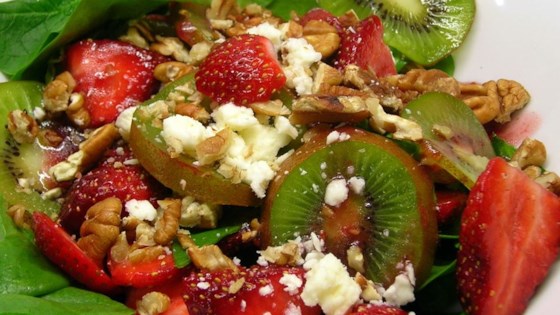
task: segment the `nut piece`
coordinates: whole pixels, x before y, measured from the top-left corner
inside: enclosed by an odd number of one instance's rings
[[[289,119],[292,124],[307,124],[315,122],[358,122],[369,117],[369,113],[365,102],[363,98],[358,96],[344,96],[316,95],[309,95],[298,98],[292,105],[292,113]]]
[[[70,96],[76,85],[76,82],[68,70],[56,76],[55,79],[48,84],[43,92],[43,96],[44,106],[46,110],[52,113],[62,112],[66,110],[69,102]]]
[[[291,112],[283,103],[281,100],[271,100],[266,102],[257,102],[249,104],[249,106],[257,116],[260,114],[268,116],[285,116],[290,114]]]
[[[355,245],[351,245],[347,250],[347,259],[349,267],[361,273],[365,273],[364,262],[364,257],[362,251],[360,247]]]
[[[415,141],[422,139],[422,129],[416,122],[405,119],[399,116],[385,113],[382,106],[380,104],[378,99],[374,98],[370,98],[365,101],[371,114],[370,125],[374,130],[382,134],[389,132],[393,133],[393,137],[396,139]]]
[[[33,220],[31,215],[26,209],[23,205],[17,204],[15,204],[8,208],[7,213],[12,219],[14,223],[18,228],[29,229],[31,228]]]
[[[80,229],[80,233],[81,237],[78,239],[77,244],[89,257],[100,264],[108,251],[115,242],[120,232],[120,215],[122,208],[122,202],[117,198],[111,197],[98,202],[90,207],[86,214],[86,219]]]
[[[69,102],[70,102],[66,110],[66,114],[72,123],[77,126],[83,128],[89,126],[90,122],[90,115],[87,109],[85,108],[84,103],[85,102],[84,97],[81,93],[73,93],[70,97]]]
[[[313,85],[312,90],[313,93],[318,93],[322,90],[330,86],[337,86],[341,84],[343,80],[343,76],[336,68],[332,67],[325,63],[320,62],[314,77]]]
[[[206,13],[207,18],[210,20],[216,19],[223,20],[233,11],[236,10],[236,4],[237,4],[235,0],[212,0],[209,8]]]
[[[136,309],[139,315],[156,315],[165,312],[168,308],[171,302],[170,298],[165,294],[156,291],[152,291],[144,295],[141,300],[136,303]]]
[[[413,69],[402,75],[396,75],[385,78],[391,84],[405,91],[410,90],[422,93],[434,91],[447,93],[458,97],[461,92],[459,84],[453,77],[451,77],[441,70],[435,69],[425,70],[427,69]]]
[[[180,225],[186,227],[196,227],[204,229],[215,228],[221,215],[221,207],[218,205],[213,205],[206,203],[198,202],[191,196],[185,196],[181,201],[181,214]]]
[[[279,246],[269,246],[259,254],[267,261],[274,264],[281,265],[287,265],[294,266],[301,262],[302,258],[301,253],[298,246],[295,242],[289,242]]]
[[[190,63],[191,59],[188,51],[185,47],[183,43],[179,38],[175,37],[165,37],[157,35],[156,38],[157,42],[150,45],[150,50],[157,52],[165,56],[172,56],[176,60],[185,63]]]
[[[497,81],[498,94],[500,98],[500,112],[495,121],[499,123],[505,123],[511,120],[511,114],[527,105],[530,100],[530,96],[527,90],[519,83],[517,81],[501,79]]]
[[[164,83],[168,83],[193,71],[193,67],[182,62],[174,61],[169,62],[165,62],[157,65],[154,70],[154,74],[155,78]]]
[[[39,128],[37,123],[34,118],[30,116],[27,112],[20,110],[14,110],[9,113],[8,118],[8,122],[7,126],[10,133],[13,137],[18,143],[32,143],[35,139],[39,132]]]
[[[557,195],[560,195],[560,178],[556,173],[552,172],[545,172],[545,173],[536,178],[535,181],[550,191]]]
[[[233,270],[237,272],[239,267],[231,260],[228,256],[224,255],[218,246],[214,245],[207,245],[209,246],[197,247],[188,247],[188,253],[193,263],[197,268],[207,270],[211,272],[229,269]]]
[[[155,243],[161,245],[168,245],[175,237],[179,228],[179,219],[181,215],[181,200],[168,198],[157,202],[161,208],[162,208],[163,212],[162,216],[156,221],[155,226],[156,232],[155,230],[154,239]]]
[[[317,52],[321,53],[323,59],[330,57],[333,53],[337,51],[340,45],[341,40],[335,27],[324,21],[318,20],[310,20],[303,28],[303,36],[313,47]]]
[[[543,166],[546,160],[547,154],[546,149],[543,143],[537,140],[529,138],[526,138],[521,144],[512,157],[512,161],[516,162],[519,168],[524,169],[529,166]]]
[[[233,134],[232,129],[226,128],[221,130],[214,136],[208,138],[199,143],[196,147],[196,155],[198,160],[201,165],[208,165],[213,163],[223,158],[225,155],[231,143]]]

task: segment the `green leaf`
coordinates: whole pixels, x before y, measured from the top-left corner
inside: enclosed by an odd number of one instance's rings
[[[27,235],[19,230],[12,221],[6,212],[6,203],[0,198],[0,264],[2,272],[0,272],[0,293],[23,294],[37,296],[45,294],[68,286],[69,282],[62,272],[55,267],[41,254]]]
[[[130,19],[152,10],[168,2],[167,0],[136,1],[124,0],[44,0],[40,1],[32,0],[20,0],[0,3],[0,28],[3,38],[0,42],[0,71],[14,79],[27,78],[38,78],[44,74],[47,59],[60,47],[65,44],[112,19]]]
[[[448,55],[448,56],[441,60],[437,63],[429,68],[430,69],[438,69],[443,71],[447,73],[449,76],[453,76],[453,75],[455,71],[455,64],[454,59],[452,55]]]
[[[509,160],[511,159],[516,151],[516,148],[498,136],[494,134],[491,139],[491,142],[497,156],[503,157]]]
[[[421,290],[426,287],[430,284],[435,281],[439,278],[449,274],[454,273],[456,265],[456,260],[454,260],[446,264],[440,265],[434,265],[432,268],[430,275],[427,280],[423,283],[419,290]]]
[[[0,295],[0,314],[34,314],[65,315],[123,315],[134,314],[133,310],[128,308],[124,305],[113,300],[104,295],[72,287],[68,287],[55,292],[42,297],[42,298],[16,294],[8,294]]]
[[[316,0],[308,0],[286,1],[276,0],[270,4],[267,8],[272,11],[273,14],[282,18],[289,21],[291,12],[293,11],[300,15],[302,15],[311,9],[318,6]]]
[[[215,244],[225,237],[229,235],[233,234],[239,231],[240,226],[226,226],[190,235],[196,245],[201,246]],[[173,244],[172,248],[175,265],[179,268],[187,266],[191,262],[190,258],[186,252],[176,240]]]
[[[340,16],[344,14],[350,10],[354,10],[360,19],[363,19],[371,14],[371,9],[357,4],[356,1],[344,1],[322,0],[317,0],[317,4],[322,8],[332,13],[336,16]]]

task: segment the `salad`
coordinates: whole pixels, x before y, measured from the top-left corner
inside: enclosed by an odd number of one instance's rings
[[[46,32],[60,30],[45,41],[29,39],[29,53],[12,53],[2,69],[12,80],[0,86],[3,151],[0,179],[3,187],[0,242],[3,265],[0,313],[51,313],[228,314],[236,313],[273,314],[521,314],[556,259],[560,237],[558,229],[558,176],[546,168],[546,147],[539,141],[531,138],[513,146],[499,136],[502,129],[530,101],[529,91],[511,78],[461,83],[453,77],[453,53],[468,33],[475,11],[473,1],[457,1],[427,8],[428,18],[396,19],[402,8],[396,3],[334,2],[302,2],[277,1],[256,3],[214,0],[178,3],[156,2],[145,4],[109,0],[92,12],[89,0],[67,4],[71,15],[58,12],[58,1],[39,1],[32,10],[56,11],[62,16],[49,20]],[[30,9],[15,3],[0,9],[9,14]],[[23,26],[13,34],[31,34]],[[410,12],[423,12],[410,3]]]

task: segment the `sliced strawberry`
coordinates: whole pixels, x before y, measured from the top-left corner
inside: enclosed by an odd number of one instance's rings
[[[396,74],[396,67],[389,48],[383,41],[383,28],[382,23],[379,17],[372,15],[360,22],[356,27],[350,26],[345,28],[341,34],[341,42],[338,54],[333,64],[340,70],[344,69],[347,65],[354,64],[365,70],[371,70],[379,77]]]
[[[467,197],[467,193],[459,191],[440,190],[436,190],[437,210],[437,217],[439,225],[447,223],[452,218],[459,214],[463,209],[466,203]]]
[[[73,239],[57,224],[49,217],[45,214],[40,212],[33,212],[33,228],[35,236],[35,242],[40,251],[51,261],[76,280],[84,285],[88,288],[94,291],[106,294],[115,294],[118,290],[118,288],[107,274],[90,258],[81,250]]]
[[[132,199],[141,200],[150,200],[155,206],[157,199],[163,197],[165,192],[165,188],[145,171],[140,165],[134,164],[134,158],[129,148],[124,147],[108,151],[102,162],[95,168],[80,178],[72,185],[62,206],[60,216],[61,225],[71,234],[77,234],[87,211],[94,204],[109,197],[118,197],[124,203]],[[123,210],[123,215],[126,214]]]
[[[545,277],[551,265],[557,257],[560,244],[560,199],[555,195],[536,183],[521,171],[511,166],[502,158],[494,158],[489,163],[485,171],[480,175],[469,196],[466,208],[463,213],[460,234],[460,248],[457,260],[458,264],[457,275],[461,302],[468,314],[516,315],[522,314],[535,290]]]
[[[336,28],[339,33],[343,31],[343,27],[339,19],[327,10],[320,8],[315,8],[308,11],[300,20],[300,25],[305,26],[310,20],[317,20],[326,22],[332,26]]]
[[[181,277],[175,277],[157,286],[146,288],[134,288],[128,293],[125,304],[129,307],[135,309],[137,308],[137,304],[145,294],[152,292],[159,292],[167,295],[170,299],[170,303],[168,307],[164,312],[158,315],[188,315],[189,313],[187,306],[183,297],[183,281]]]
[[[180,269],[176,268],[173,258],[171,253],[156,258],[155,260],[132,262],[126,260],[122,262],[117,262],[110,258],[108,262],[109,271],[114,283],[119,285],[140,288],[148,287],[158,285],[176,276],[180,273]]]
[[[77,82],[74,92],[81,92],[85,97],[85,107],[90,115],[90,127],[96,127],[114,121],[120,112],[129,107],[149,98],[157,89],[159,85],[153,74],[154,68],[160,63],[169,60],[160,54],[136,47],[130,44],[114,40],[84,40],[70,46],[66,52],[66,59],[67,68]]]
[[[260,314],[283,315],[299,309],[302,314],[321,314],[320,307],[309,307],[304,304],[300,296],[305,281],[303,268],[294,267],[270,266],[266,267],[256,266],[246,269],[242,269],[240,273],[235,273],[231,270],[212,272],[193,273],[185,278],[184,287],[186,291],[185,298],[189,309],[189,313],[193,315],[202,314]],[[284,275],[293,275],[303,283],[299,287],[295,284],[292,292],[285,284],[279,283]]]
[[[367,304],[358,304],[353,307],[346,315],[408,315],[409,313],[399,308],[387,305]]]
[[[197,89],[220,104],[232,102],[238,105],[246,105],[250,103],[269,101],[272,94],[284,86],[286,79],[271,42],[263,36],[245,34],[230,38],[215,48],[203,62],[195,76]]]

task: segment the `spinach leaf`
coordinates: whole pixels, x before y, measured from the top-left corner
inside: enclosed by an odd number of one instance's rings
[[[136,1],[124,0],[106,0],[102,1],[94,0],[20,0],[0,3],[0,28],[3,37],[0,43],[0,71],[14,79],[29,78],[40,78],[44,73],[48,57],[63,45],[112,19],[126,19],[133,18],[150,11],[168,2],[167,0]]]
[[[0,198],[0,270],[0,293],[23,294],[35,296],[42,295],[65,287],[69,285],[68,279],[41,254],[26,234],[18,230],[6,212],[6,203]]]
[[[306,12],[315,7],[317,7],[317,3],[316,0],[302,0],[292,1],[280,0],[276,0],[271,3],[267,8],[272,11],[274,15],[278,16],[286,20],[290,19],[290,15],[292,11],[296,12],[297,14],[302,15]]]
[[[516,148],[498,136],[494,134],[491,139],[491,142],[494,149],[496,153],[496,155],[507,159],[510,160],[513,156],[516,151]]]
[[[226,226],[190,235],[196,245],[201,246],[215,244],[225,237],[239,231],[240,226]],[[172,248],[175,265],[179,268],[187,266],[191,261],[189,256],[186,252],[180,245],[176,240],[173,244]]]
[[[46,295],[40,298],[16,294],[8,294],[0,295],[0,314],[23,314],[78,315],[100,315],[104,314],[111,315],[119,315],[134,314],[133,310],[128,308],[124,305],[113,300],[104,295],[72,287],[68,287]]]

